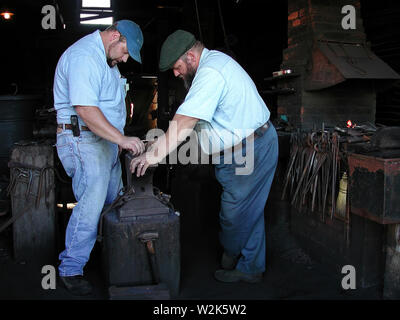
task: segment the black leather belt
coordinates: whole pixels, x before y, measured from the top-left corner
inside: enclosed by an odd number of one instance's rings
[[[255,130],[255,135],[254,139],[258,138],[259,137],[263,136],[263,134],[269,129],[271,122],[270,124],[270,120],[269,119],[266,123]]]
[[[254,131],[254,140],[258,138],[259,137],[263,136],[264,133],[268,130],[271,125],[271,123],[269,119],[268,121]],[[227,149],[225,149],[219,152],[219,155],[222,156],[224,155],[226,151],[230,149],[230,152],[233,153],[234,151],[235,146],[232,147]],[[239,143],[242,144],[243,140],[248,139],[246,138],[245,138]]]
[[[58,123],[57,128],[60,128],[64,130],[72,130],[72,125],[70,124],[59,124]],[[88,127],[84,126],[80,126],[80,130],[83,131],[90,131],[90,129]]]

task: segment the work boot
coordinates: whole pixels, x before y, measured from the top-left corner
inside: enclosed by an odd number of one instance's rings
[[[71,293],[78,296],[83,296],[88,295],[92,293],[92,287],[90,283],[86,280],[84,279],[82,275],[77,275],[75,276],[64,276],[66,277],[60,276],[60,278],[61,282],[66,289]]]
[[[221,261],[221,265],[222,269],[227,270],[233,270],[236,266],[238,259],[238,257],[230,256],[225,252],[223,252]]]
[[[242,272],[236,269],[232,270],[217,270],[214,275],[215,277],[218,281],[230,283],[242,281],[250,283],[254,283],[261,282],[262,278],[262,273],[249,274],[245,273]]]

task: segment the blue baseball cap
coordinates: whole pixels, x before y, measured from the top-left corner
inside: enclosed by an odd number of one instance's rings
[[[135,60],[140,63],[142,63],[140,53],[141,48],[143,44],[143,36],[142,32],[140,28],[137,24],[132,21],[128,20],[122,20],[118,21],[116,27],[119,32],[126,38],[128,51],[130,56]]]

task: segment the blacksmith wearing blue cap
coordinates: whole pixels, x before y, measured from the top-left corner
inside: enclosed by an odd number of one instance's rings
[[[205,48],[203,44],[195,39],[194,35],[184,30],[177,30],[168,37],[162,45],[159,66],[161,71],[172,69],[175,76],[181,78],[188,91],[185,99],[178,109],[165,135],[161,136],[146,152],[132,160],[131,171],[142,176],[149,165],[159,162],[168,154],[174,150],[180,142],[184,141],[192,129],[200,133],[200,144],[204,152],[216,157],[219,161],[214,162],[216,177],[223,188],[221,199],[220,222],[221,228],[220,241],[224,249],[221,261],[221,269],[215,272],[215,279],[224,282],[260,282],[266,266],[264,209],[273,179],[278,159],[278,142],[276,130],[269,120],[270,112],[259,94],[253,81],[241,66],[229,56],[221,52]],[[245,173],[241,169],[248,164],[247,158],[253,167]],[[208,148],[209,144],[215,144],[217,141],[217,154]],[[246,162],[239,161],[245,154]],[[207,139],[202,139],[204,133],[208,135]]]
[[[143,35],[139,26],[130,20],[120,20],[102,32],[98,30],[82,38],[69,47],[60,58],[56,68],[53,91],[55,108],[57,112],[57,152],[66,172],[72,179],[72,187],[77,203],[73,210],[66,230],[65,249],[60,255],[59,273],[61,281],[70,292],[77,295],[91,294],[92,288],[89,282],[83,278],[83,271],[96,240],[98,222],[103,206],[112,202],[122,187],[119,153],[121,149],[126,149],[140,155],[144,150],[144,144],[139,138],[124,136],[124,128],[126,119],[125,90],[126,79],[122,78],[117,63],[126,62],[129,56],[141,64],[140,52],[143,42]]]

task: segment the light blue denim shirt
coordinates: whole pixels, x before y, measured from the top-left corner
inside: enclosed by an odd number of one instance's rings
[[[110,123],[122,133],[125,125],[126,120],[125,89],[126,79],[122,78],[117,66],[110,68],[107,63],[104,46],[100,34],[100,30],[96,31],[82,38],[69,47],[60,58],[56,68],[53,91],[54,93],[54,106],[57,112],[57,123],[70,123],[70,116],[77,114],[73,106],[95,106],[99,108]],[[79,118],[80,125],[85,125],[84,121]]]
[[[269,120],[270,112],[260,96],[254,83],[247,73],[237,62],[227,55],[221,52],[204,48],[200,59],[198,68],[190,89],[184,101],[177,111],[178,114],[184,115],[200,119],[195,129],[199,135],[200,143],[204,152],[211,153],[209,144],[214,144],[218,140],[220,150],[236,144],[251,134],[256,129]]]

